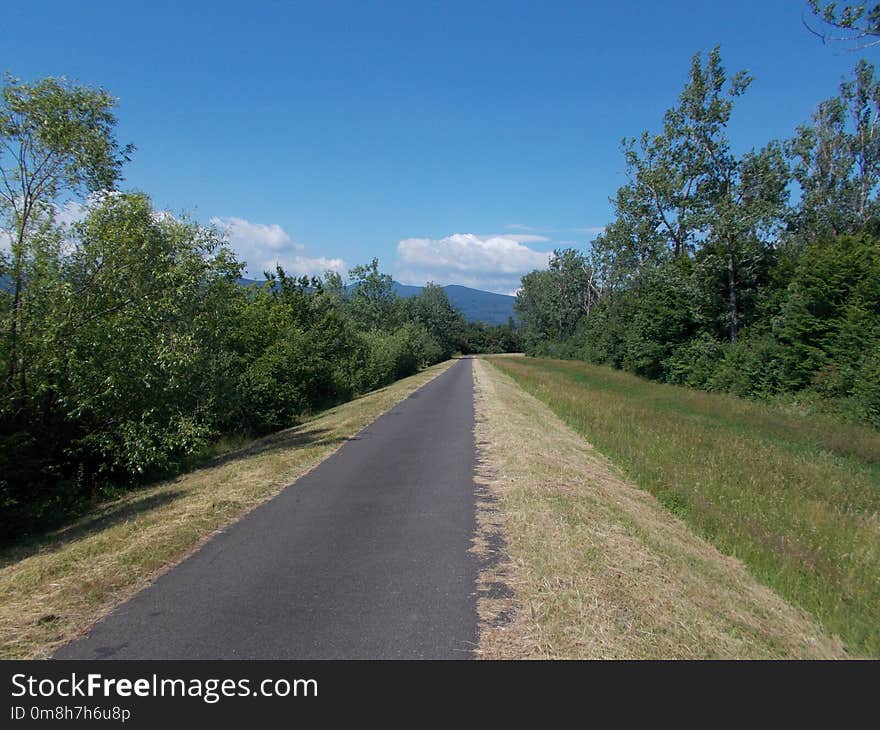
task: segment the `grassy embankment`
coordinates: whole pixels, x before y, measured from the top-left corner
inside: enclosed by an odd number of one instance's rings
[[[577,362],[524,358],[489,358],[489,362],[550,407],[554,413],[622,469],[628,479],[657,497],[668,509],[723,552],[743,562],[754,577],[818,619],[825,630],[840,637],[851,654],[880,655],[880,433],[815,416],[805,417],[729,396],[652,383],[612,369]]]
[[[211,465],[169,481],[129,493],[63,529],[0,551],[0,658],[40,658],[83,631],[123,601],[152,582],[163,571],[182,560],[218,530],[224,528],[310,470],[368,424],[452,364],[447,362],[324,412],[296,426],[217,457]]]

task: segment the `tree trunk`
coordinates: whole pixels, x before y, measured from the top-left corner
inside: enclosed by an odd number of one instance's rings
[[[738,337],[738,310],[736,286],[736,275],[735,264],[732,243],[730,243],[728,253],[728,277],[729,297],[731,321],[730,322],[730,342],[736,344]]]
[[[11,393],[14,389],[14,384],[16,372],[17,348],[17,326],[21,295],[21,281],[20,274],[16,273],[15,278],[14,294],[12,306],[10,328],[9,336],[10,340],[10,354],[7,375],[8,388]]]
[[[7,376],[9,393],[15,391],[15,377],[17,372],[18,348],[18,335],[21,305],[23,256],[21,237],[13,254],[14,293],[11,311],[11,318],[9,335],[10,341],[10,351]]]
[[[11,315],[10,332],[10,356],[7,375],[9,392],[15,392],[15,378],[18,368],[19,335],[21,316],[21,300],[22,296],[25,254],[24,250],[26,233],[31,207],[26,197],[23,204],[17,237],[17,243],[13,245],[14,292]],[[21,376],[21,385],[23,391],[25,387],[24,371],[22,367]]]

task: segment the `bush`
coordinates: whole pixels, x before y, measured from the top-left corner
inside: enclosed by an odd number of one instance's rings
[[[742,339],[734,344],[725,344],[722,351],[723,355],[717,362],[714,372],[704,387],[708,390],[724,391],[741,396],[763,396],[776,392],[773,362],[774,342],[758,338],[753,341]]]
[[[357,382],[357,389],[361,392],[386,385],[397,379],[413,374],[423,367],[440,361],[442,354],[442,348],[428,333],[423,326],[408,323],[390,333],[377,330],[373,330],[360,336],[366,344],[366,358]]]
[[[720,362],[725,355],[725,345],[707,333],[701,334],[676,348],[666,364],[666,382],[703,389],[710,389],[710,385],[717,374]]]
[[[880,342],[865,357],[856,377],[852,391],[852,398],[857,416],[862,420],[880,429]]]

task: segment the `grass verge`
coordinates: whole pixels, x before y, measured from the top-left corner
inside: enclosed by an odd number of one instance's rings
[[[478,551],[484,558],[478,605],[482,624],[479,656],[488,658],[837,658],[847,656],[840,642],[826,635],[813,619],[756,581],[738,561],[725,556],[697,535],[649,494],[633,485],[623,474],[564,423],[545,404],[524,391],[513,380],[484,361],[475,362],[475,377],[480,495]],[[507,370],[507,358],[489,361]]]
[[[61,644],[84,632],[111,609],[151,583],[162,572],[181,561],[213,535],[283,489],[336,451],[342,444],[390,408],[449,367],[448,361],[320,414],[295,427],[277,433],[217,457],[211,465],[154,486],[136,490],[64,528],[0,551],[0,658],[45,658]]]
[[[818,417],[807,418],[732,397],[649,382],[624,373],[586,363],[526,358],[490,358],[490,362],[547,405],[560,418],[620,467],[631,481],[652,493],[659,501],[727,555],[744,563],[752,575],[794,604],[810,612],[827,631],[840,637],[850,653],[880,657],[880,433]]]

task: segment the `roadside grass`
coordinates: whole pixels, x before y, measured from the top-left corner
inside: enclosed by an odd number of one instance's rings
[[[880,432],[817,416],[805,417],[730,396],[653,383],[619,371],[580,362],[525,358],[488,358],[490,362],[547,405],[559,417],[615,463],[634,483],[656,496],[659,501],[727,555],[743,562],[753,576],[794,604],[810,612],[827,631],[840,637],[851,653],[880,657]]]
[[[508,359],[490,358],[495,369],[482,360],[475,362],[476,434],[479,451],[479,528],[474,550],[484,561],[478,594],[481,628],[478,655],[483,658],[841,658],[847,656],[840,641],[828,636],[811,617],[756,581],[740,562],[723,555],[646,492],[635,486],[610,462],[554,414],[547,405],[524,391],[506,374]]]
[[[218,455],[209,466],[133,492],[105,505],[62,529],[0,549],[0,658],[46,658],[60,645],[81,634],[116,606],[154,581],[157,576],[185,558],[218,531],[223,529],[309,471],[371,422],[450,366],[451,360],[319,414],[301,424]]]

